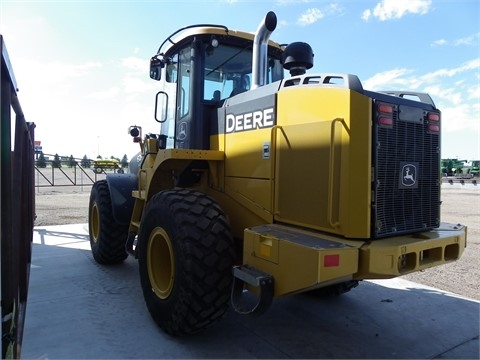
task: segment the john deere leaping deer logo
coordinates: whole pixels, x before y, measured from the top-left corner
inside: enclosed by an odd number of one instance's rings
[[[178,140],[180,140],[181,141],[186,139],[187,137],[187,124],[186,122],[182,122],[181,124],[180,122],[180,129],[178,133]]]
[[[416,188],[417,186],[418,164],[419,163],[408,163],[404,162],[400,164],[401,168],[400,175],[400,187],[403,188]]]

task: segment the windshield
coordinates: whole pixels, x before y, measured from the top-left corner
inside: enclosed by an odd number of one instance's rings
[[[244,48],[234,47],[220,44],[217,48],[207,46],[206,51],[204,75],[204,100],[221,100],[245,91],[250,90],[252,82],[252,51],[251,46]],[[280,60],[269,56],[267,76],[267,84],[283,78],[283,69]]]

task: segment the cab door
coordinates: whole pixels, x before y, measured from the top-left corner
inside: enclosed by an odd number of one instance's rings
[[[195,39],[188,45],[181,49],[178,53],[177,96],[175,123],[175,148],[196,149],[208,149],[208,124],[204,122],[203,83],[203,67],[205,54],[204,45],[201,41]]]

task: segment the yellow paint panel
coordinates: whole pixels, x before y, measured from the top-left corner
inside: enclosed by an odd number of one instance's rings
[[[275,225],[267,225],[256,228],[246,229],[244,239],[244,262],[273,276],[275,283],[275,296],[312,289],[324,283],[350,278],[358,271],[358,248],[327,240],[318,234]],[[324,255],[339,255],[339,266],[329,267],[324,267]],[[271,256],[266,256],[265,249],[270,243]]]
[[[352,90],[340,88],[297,88],[293,87],[280,90],[278,96],[275,160],[275,220],[329,232],[352,238],[370,238],[371,179],[371,145],[372,141],[371,126],[371,99]]]
[[[267,179],[271,178],[271,159],[264,159],[264,144],[271,142],[271,128],[227,134],[225,138],[226,176],[235,177],[241,177],[260,178]]]
[[[358,273],[354,277],[361,279],[390,278],[425,269],[431,267],[454,261],[460,258],[465,248],[466,240],[466,229],[460,225],[443,224],[438,230],[416,234],[400,236],[374,241],[362,247],[360,253],[360,260],[361,266]]]
[[[247,178],[227,177],[225,180],[225,193],[239,203],[265,219],[266,216],[271,219],[272,209],[272,181],[263,179]]]
[[[275,198],[275,216],[277,220],[289,222],[308,227],[323,228],[329,228],[326,203],[328,198],[329,162],[329,146],[319,146],[330,142],[330,122],[316,122],[282,127],[282,131],[277,131],[276,166],[275,185],[276,189]],[[335,172],[339,175],[340,169]],[[338,203],[338,193],[336,197]]]

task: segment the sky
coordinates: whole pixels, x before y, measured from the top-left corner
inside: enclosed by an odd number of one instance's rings
[[[367,90],[409,90],[429,93],[442,113],[442,158],[480,159],[480,0],[340,0],[336,1],[282,0],[267,1],[255,0],[182,1],[108,0],[56,1],[0,0],[0,32],[3,36],[16,79],[20,103],[27,120],[35,123],[35,139],[41,141],[43,153],[80,158],[113,157],[130,159],[140,150],[128,133],[129,126],[141,125],[144,133],[159,133],[158,123],[154,121],[154,104],[159,82],[149,79],[149,60],[166,37],[183,26],[202,23],[225,25],[231,29],[254,32],[268,11],[276,12],[278,24],[270,39],[280,43],[302,41],[310,44],[314,53],[314,66],[308,73],[323,72],[356,74]]]

